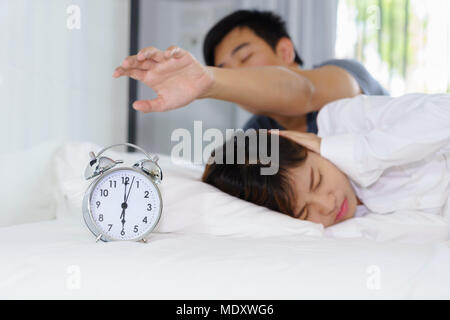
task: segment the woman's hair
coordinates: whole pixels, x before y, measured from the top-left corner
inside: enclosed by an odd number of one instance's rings
[[[214,66],[215,54],[215,48],[223,39],[230,32],[237,27],[246,27],[250,29],[261,38],[274,50],[280,39],[284,37],[291,39],[287,32],[285,24],[281,17],[269,11],[247,10],[238,10],[223,18],[210,29],[205,37],[203,45],[203,52],[206,65],[210,66]],[[295,62],[302,66],[304,63],[294,48],[295,54]]]
[[[286,138],[279,136],[279,160],[277,173],[273,175],[261,175],[261,168],[268,167],[272,165],[266,161],[261,161],[260,152],[260,147],[261,133],[257,133],[257,142],[250,146],[250,139],[246,136],[244,144],[237,142],[240,140],[233,137],[217,149],[212,152],[211,157],[213,158],[220,154],[220,159],[215,158],[215,162],[206,165],[205,170],[202,177],[202,181],[214,186],[222,191],[239,198],[270,209],[286,214],[290,216],[294,216],[296,200],[295,193],[291,186],[291,179],[289,176],[288,169],[297,167],[303,163],[307,156],[306,149],[294,142]],[[237,160],[238,148],[244,148],[245,161],[239,164]],[[270,133],[268,133],[263,142],[267,141],[267,146],[266,150],[271,150],[271,142]],[[234,156],[232,164],[227,163],[226,158],[227,152],[233,152]],[[250,147],[257,147],[257,152],[250,152]],[[256,159],[250,159],[256,153]]]

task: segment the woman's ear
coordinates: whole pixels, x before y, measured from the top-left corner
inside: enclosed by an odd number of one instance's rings
[[[276,53],[283,61],[286,65],[291,65],[295,60],[295,51],[294,46],[292,42],[289,38],[285,37],[282,37],[278,42],[276,46]]]

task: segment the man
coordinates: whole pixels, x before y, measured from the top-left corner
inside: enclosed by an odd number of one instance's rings
[[[207,66],[203,66],[191,55],[183,49],[171,46],[164,52],[152,47],[143,48],[137,55],[128,57],[124,61],[115,71],[113,77],[128,76],[143,82],[157,92],[158,96],[155,100],[136,101],[132,107],[143,112],[166,111],[184,106],[196,99],[213,98],[233,102],[256,115],[246,124],[244,129],[251,128],[283,129],[317,133],[316,118],[318,111],[329,102],[362,94],[371,95],[387,95],[386,91],[374,80],[363,66],[353,60],[333,60],[325,62],[311,70],[302,69],[302,61],[299,57],[280,17],[270,12],[240,10],[227,16],[217,23],[207,34],[204,44],[204,53]]]

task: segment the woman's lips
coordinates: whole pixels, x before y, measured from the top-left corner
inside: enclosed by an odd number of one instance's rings
[[[346,198],[345,198],[341,206],[340,210],[336,216],[335,221],[336,222],[340,220],[345,217],[346,214],[348,209],[348,202]]]

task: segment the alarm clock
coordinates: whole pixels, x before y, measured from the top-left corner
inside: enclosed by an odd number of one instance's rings
[[[156,155],[152,156],[140,147],[130,143],[121,143],[109,146],[99,151],[97,155],[93,152],[89,153],[90,161],[85,170],[84,176],[86,180],[94,179],[85,192],[82,205],[83,217],[87,227],[96,236],[96,241],[101,240],[106,242],[121,240],[146,242],[150,233],[156,230],[162,213],[162,198],[158,186],[162,180],[162,171],[157,162],[158,158]],[[129,146],[142,152],[147,158],[134,163],[131,167],[116,165],[123,164],[123,160],[114,160],[102,155],[106,150],[118,146]]]

